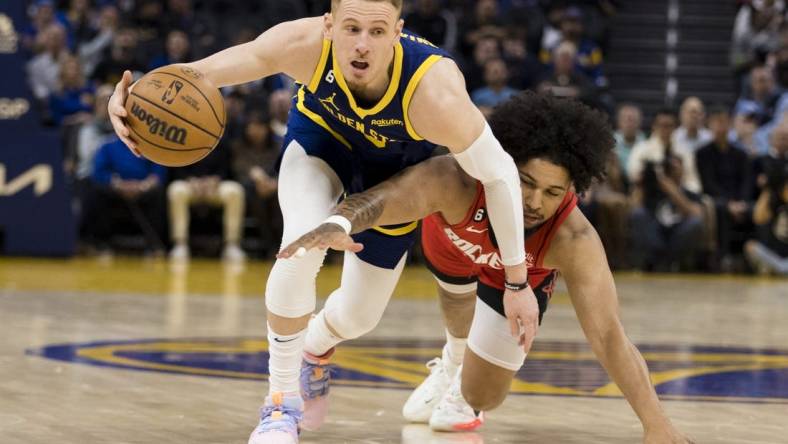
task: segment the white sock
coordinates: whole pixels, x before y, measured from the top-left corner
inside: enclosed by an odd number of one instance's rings
[[[467,338],[460,338],[454,337],[447,328],[445,332],[447,340],[444,350],[444,358],[447,358],[454,368],[462,364],[467,342]]]
[[[290,335],[276,335],[268,324],[269,362],[269,393],[281,392],[287,394],[298,394],[300,391],[299,381],[300,371],[303,353],[303,349],[306,330],[302,330],[296,334]]]
[[[328,327],[325,318],[325,310],[321,310],[317,315],[310,320],[305,340],[304,349],[306,352],[318,357],[324,355],[334,346],[343,341],[343,339],[333,334]]]

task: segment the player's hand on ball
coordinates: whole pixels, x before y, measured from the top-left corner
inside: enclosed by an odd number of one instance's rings
[[[126,70],[123,75],[120,81],[116,84],[114,94],[109,98],[108,109],[109,117],[114,130],[117,135],[138,158],[141,154],[137,149],[136,144],[130,138],[130,131],[123,119],[128,118],[128,114],[124,106],[129,92],[129,88],[132,82],[132,75],[130,71]]]
[[[335,250],[346,251],[359,252],[363,249],[363,245],[354,241],[339,225],[332,223],[323,223],[315,229],[307,233],[283,249],[277,254],[277,258],[281,259],[285,259],[293,257],[297,258],[302,256],[312,249],[324,249],[331,248]]]
[[[537,332],[538,326],[539,307],[538,302],[534,294],[533,290],[530,286],[523,290],[517,291],[506,289],[503,298],[505,315],[509,322],[512,336],[518,338],[518,344],[523,347],[526,353],[530,350],[532,344]]]

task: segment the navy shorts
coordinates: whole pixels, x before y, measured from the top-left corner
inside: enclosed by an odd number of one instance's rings
[[[364,191],[393,176],[409,166],[416,164],[430,157],[433,151],[422,143],[414,143],[410,146],[405,143],[397,143],[393,149],[380,149],[373,146],[350,148],[346,146],[325,129],[297,110],[295,105],[289,114],[287,134],[284,139],[282,154],[293,140],[298,142],[308,155],[320,158],[330,166],[342,182],[347,195]],[[364,245],[364,249],[357,256],[363,260],[378,267],[391,269],[395,268],[402,256],[410,249],[417,237],[417,223],[412,223],[371,229],[353,236],[354,240]]]

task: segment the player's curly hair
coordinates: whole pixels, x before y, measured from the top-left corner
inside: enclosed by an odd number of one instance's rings
[[[604,180],[606,164],[615,144],[611,129],[606,116],[576,100],[556,97],[548,94],[526,91],[497,106],[490,117],[489,122],[493,132],[502,145],[505,151],[513,157],[516,164],[521,165],[534,158],[541,158],[566,168],[577,192],[581,193],[589,187],[594,179]]]

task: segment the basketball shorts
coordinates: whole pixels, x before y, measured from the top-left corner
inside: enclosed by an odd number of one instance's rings
[[[385,149],[357,147],[351,150],[330,133],[301,112],[294,106],[289,115],[287,133],[284,139],[282,153],[286,150],[292,141],[297,141],[304,149],[308,155],[318,157],[327,163],[339,177],[347,195],[366,190],[391,177],[407,167],[427,159],[432,151],[425,149],[415,149],[406,156],[387,153]],[[353,235],[355,241],[364,244],[364,249],[356,255],[367,263],[383,268],[394,269],[404,254],[411,248],[417,237],[418,222],[414,222],[392,226],[378,227]]]

